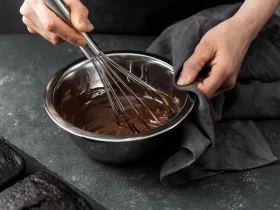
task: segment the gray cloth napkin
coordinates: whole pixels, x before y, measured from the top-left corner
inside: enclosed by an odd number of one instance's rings
[[[181,90],[193,92],[197,95],[197,101],[194,109],[189,119],[183,122],[182,138],[177,140],[181,142],[180,150],[168,158],[161,167],[160,178],[162,183],[167,186],[172,186],[189,182],[195,180],[214,175],[227,171],[236,171],[254,168],[269,164],[277,160],[277,159],[272,153],[266,141],[252,120],[255,119],[268,119],[280,117],[280,20],[278,16],[273,16],[266,25],[250,47],[243,62],[237,83],[234,89],[209,101],[196,89],[195,84],[182,88],[175,85],[177,77],[174,77],[174,85]],[[197,14],[175,24],[166,29],[162,33],[151,45],[147,50],[148,52],[160,55],[168,59],[172,62],[175,72],[178,76],[183,64],[191,54],[202,37],[207,31],[223,21],[229,18],[238,10],[241,4],[237,4],[225,5],[205,10]]]

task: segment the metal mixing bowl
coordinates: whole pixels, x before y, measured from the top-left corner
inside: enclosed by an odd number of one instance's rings
[[[76,127],[62,118],[56,108],[60,101],[65,91],[73,90],[79,88],[90,88],[103,87],[99,77],[90,61],[84,59],[80,59],[69,65],[65,68],[57,72],[50,80],[47,85],[45,92],[45,107],[48,114],[54,122],[68,133],[76,144],[89,155],[95,159],[105,163],[112,163],[116,164],[125,163],[129,163],[143,159],[151,152],[159,148],[169,141],[175,141],[172,137],[172,132],[176,126],[185,119],[192,110],[195,100],[195,96],[186,92],[180,91],[174,87],[172,82],[173,78],[173,67],[157,56],[145,53],[122,51],[120,52],[113,52],[105,53],[113,60],[124,67],[129,69],[139,77],[146,68],[148,83],[169,95],[180,100],[180,110],[177,115],[165,124],[157,128],[142,133],[124,136],[113,136],[97,134],[86,131]],[[88,74],[90,74],[90,86],[84,85]]]

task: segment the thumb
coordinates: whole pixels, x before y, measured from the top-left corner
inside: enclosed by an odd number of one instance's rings
[[[65,4],[67,5],[71,12],[71,22],[76,29],[81,32],[87,32],[92,31],[94,27],[93,26],[88,19],[88,9],[82,4],[80,0],[64,0]]]
[[[213,56],[213,51],[208,49],[207,49],[199,44],[196,48],[194,52],[188,60],[184,63],[183,68],[181,72],[180,76],[177,82],[177,85],[180,86],[186,86],[190,84],[194,81],[198,74],[205,65]]]

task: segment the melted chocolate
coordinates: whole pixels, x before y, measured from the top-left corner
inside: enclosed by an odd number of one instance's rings
[[[135,129],[128,125],[126,118],[119,110],[116,118],[113,111],[104,88],[99,88],[91,89],[87,88],[83,91],[75,94],[71,91],[64,91],[64,95],[62,95],[62,99],[58,105],[58,111],[62,116],[66,120],[75,126],[87,131],[100,134],[113,135],[127,135],[139,132],[143,132],[157,127],[173,118],[178,111],[179,101],[177,98],[172,99],[161,92],[159,95],[141,88],[133,82],[128,81],[128,85],[141,100],[151,111],[158,120],[158,123],[147,109],[129,92],[125,92],[126,97],[121,93],[116,86],[114,87],[115,93],[116,93]],[[126,98],[127,96],[136,109],[138,113],[138,115]],[[117,110],[118,107],[116,101],[113,102]],[[119,124],[117,120],[118,117],[120,120]]]

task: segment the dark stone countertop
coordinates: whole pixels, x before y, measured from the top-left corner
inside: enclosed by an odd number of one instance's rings
[[[161,210],[168,209],[189,209],[193,210],[204,209],[226,209],[230,210],[241,209],[280,209],[280,163],[257,169],[240,172],[227,173],[198,181],[176,188],[164,188],[159,181],[159,164],[147,163],[135,166],[123,167],[104,165],[89,158],[83,152],[77,148],[64,131],[59,128],[53,123],[44,110],[43,96],[45,87],[48,81],[54,73],[74,60],[83,56],[78,48],[65,44],[56,48],[36,35],[1,35],[0,40],[0,133],[10,142],[31,156],[35,158],[42,164],[60,176],[99,203],[109,209],[157,209]],[[144,50],[152,42],[152,37],[127,37],[105,36],[95,35],[96,40],[103,50],[127,49],[132,50]],[[275,155],[280,158],[280,120],[258,121],[257,123],[260,129],[267,139]]]

